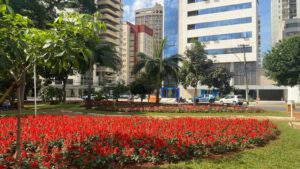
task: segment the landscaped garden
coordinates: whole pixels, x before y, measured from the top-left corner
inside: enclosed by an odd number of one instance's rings
[[[199,104],[195,105],[191,104],[162,104],[158,105],[153,103],[148,103],[130,102],[124,101],[120,102],[106,101],[93,101],[91,105],[100,111],[125,112],[138,112],[171,113],[223,113],[221,112],[228,113],[238,113],[242,114],[247,113],[255,113],[257,114],[265,112],[262,109],[250,107],[221,105],[217,104]],[[81,106],[84,106],[88,103],[82,102]]]
[[[61,168],[103,168],[116,166],[140,164],[147,162],[158,164],[165,162],[176,162],[184,160],[189,160],[195,157],[199,158],[239,151],[249,148],[266,145],[271,140],[277,138],[279,131],[276,126],[272,122],[267,120],[261,121],[250,119],[233,119],[211,118],[198,119],[190,118],[182,118],[162,119],[146,117],[110,117],[106,116],[102,117],[86,116],[55,116],[46,115],[42,116],[29,116],[23,117],[21,162],[22,168],[39,168],[44,167],[48,168],[52,167]],[[0,167],[5,168],[14,167],[16,163],[14,159],[16,149],[15,145],[16,137],[15,131],[17,118],[13,117],[0,118]]]

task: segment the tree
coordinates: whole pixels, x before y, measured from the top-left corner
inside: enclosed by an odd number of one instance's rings
[[[21,124],[22,102],[22,91],[25,87],[25,76],[27,72],[31,69],[34,63],[40,56],[32,57],[36,54],[30,49],[39,45],[35,41],[37,36],[40,36],[42,31],[34,30],[31,29],[32,21],[25,17],[21,15],[17,14],[9,14],[5,11],[10,8],[2,5],[4,4],[0,0],[0,9],[1,13],[0,22],[0,69],[4,71],[1,71],[10,75],[14,79],[13,83],[0,100],[0,102],[15,88],[17,88],[18,109],[17,126],[17,133],[16,154],[16,158],[18,162],[20,160],[21,144]],[[40,39],[44,39],[41,35]]]
[[[125,84],[119,82],[114,88],[113,86],[112,92],[113,90],[112,95],[113,93],[113,98],[116,99],[117,102],[119,97],[120,99],[120,95],[125,93],[130,90],[129,89],[126,85],[123,85]]]
[[[121,60],[120,58],[117,54],[114,47],[108,43],[103,41],[98,42],[98,43],[94,41],[94,42],[91,41],[87,46],[90,50],[92,52],[91,54],[91,58],[90,60],[88,73],[90,81],[89,80],[88,87],[88,97],[86,107],[88,109],[92,108],[91,107],[91,101],[92,85],[93,83],[91,79],[92,79],[93,75],[93,69],[95,64],[98,66],[102,66],[110,68],[115,71],[119,71],[121,67]]]
[[[92,14],[96,12],[96,5],[94,0],[67,0],[69,1],[63,0],[10,0],[10,5],[15,12],[28,17],[32,20],[34,21],[36,27],[39,28],[45,28],[47,27],[47,23],[53,22],[53,21],[57,16],[58,18],[58,10],[55,9],[63,10],[65,8],[76,8],[77,12],[83,13]]]
[[[147,94],[150,95],[153,91],[154,93],[155,88],[155,84],[152,78],[148,75],[144,73],[137,79],[138,80],[132,82],[129,86],[130,86],[130,90],[133,95],[139,95],[141,99],[141,102],[143,102],[143,100]]]
[[[55,88],[51,86],[43,86],[39,92],[39,96],[40,96],[43,102],[49,102],[53,103],[55,97],[56,101],[61,101],[63,96],[62,95],[62,90],[57,88]]]
[[[209,72],[208,76],[205,76],[201,83],[207,85],[210,90],[213,87],[219,89],[220,94],[226,94],[230,93],[233,89],[233,88],[230,84],[230,80],[231,80],[233,76],[231,72],[226,68],[222,66],[213,66],[212,70]]]
[[[93,65],[93,58],[92,58],[95,54],[93,47],[100,42],[99,33],[106,28],[103,23],[94,19],[99,17],[99,14],[97,13],[93,15],[86,14],[72,13],[65,13],[60,15],[51,26],[53,27],[52,32],[43,48],[46,52],[45,59],[47,63],[47,67],[44,69],[46,73],[50,73],[46,76],[54,76],[57,80],[61,80],[63,84],[63,101],[66,102],[66,86],[67,80],[69,75],[73,75],[75,73],[83,73],[90,69]]]
[[[299,85],[300,83],[300,36],[296,36],[286,39],[285,39],[276,44],[271,50],[266,53],[264,58],[264,62],[263,64],[266,71],[266,76],[275,81],[278,85],[291,86]]]
[[[192,44],[191,48],[187,48],[185,54],[187,58],[183,63],[180,73],[180,81],[184,88],[186,88],[190,86],[194,88],[194,99],[196,98],[197,94],[197,87],[200,82],[202,83],[207,76],[209,75],[212,70],[213,62],[209,59],[208,59],[206,54],[205,47],[201,42],[197,41],[196,41]]]
[[[178,75],[180,68],[178,64],[182,61],[182,59],[179,55],[175,55],[168,57],[163,58],[163,52],[166,42],[165,38],[158,44],[154,44],[153,53],[154,53],[153,57],[147,55],[143,53],[139,53],[138,58],[139,56],[138,62],[134,67],[133,71],[132,73],[137,75],[139,73],[144,71],[145,73],[154,78],[154,80],[156,84],[156,104],[159,104],[160,100],[159,96],[160,94],[160,89],[162,86],[162,81],[169,76],[173,76],[177,81],[178,79]]]

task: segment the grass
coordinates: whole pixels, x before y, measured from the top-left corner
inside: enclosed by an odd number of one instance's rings
[[[233,155],[229,155],[225,157],[218,159],[196,159],[191,161],[183,162],[176,164],[168,164],[149,168],[154,169],[215,169],[300,169],[300,130],[293,129],[288,126],[287,122],[275,122],[278,126],[282,133],[278,139],[272,142],[268,145],[264,147],[244,151]]]
[[[76,112],[80,112],[85,114],[92,113],[102,115],[126,115],[133,116],[131,115],[146,116],[163,116],[172,117],[181,116],[186,117],[190,116],[194,117],[213,116],[225,116],[223,117],[232,116],[248,116],[246,117],[253,116],[270,116],[283,117],[287,117],[290,115],[288,114],[283,112],[277,111],[268,111],[264,113],[161,113],[145,112],[139,113],[131,112],[125,113],[127,112],[106,112],[98,110],[92,109],[87,110],[83,107],[82,106],[81,108],[79,104],[59,104],[55,105],[43,104],[38,104],[38,109],[37,113],[39,114],[46,113],[56,113],[68,111]],[[25,107],[23,111],[23,114],[33,114],[34,112],[34,105],[25,105]],[[10,111],[1,112],[0,114],[3,115],[16,115],[18,111],[14,110],[10,110]]]

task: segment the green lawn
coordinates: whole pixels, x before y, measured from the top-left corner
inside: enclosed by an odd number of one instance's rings
[[[277,111],[268,111],[264,113],[155,113],[149,112],[137,113],[131,112],[127,113],[123,112],[106,112],[98,110],[94,110],[94,109],[87,110],[83,107],[82,106],[81,108],[79,104],[61,104],[55,105],[43,104],[39,104],[38,107],[38,114],[47,113],[57,113],[69,111],[78,112],[85,113],[83,114],[92,113],[104,115],[129,115],[150,116],[165,116],[169,117],[182,116],[186,117],[189,116],[195,117],[212,116],[248,116],[246,117],[253,116],[271,116],[282,117],[286,117],[290,116],[286,113]],[[34,105],[25,105],[25,109],[23,110],[23,114],[33,114],[34,112]],[[13,111],[9,111],[1,112],[0,114],[5,115],[16,115],[17,111],[15,110],[11,110]]]
[[[275,122],[278,126],[282,133],[281,132],[280,138],[272,142],[268,145],[264,147],[255,149],[248,150],[232,155],[218,159],[196,159],[191,161],[183,162],[177,164],[165,165],[154,167],[149,167],[155,169],[205,169],[300,169],[300,130],[291,129],[286,122]]]

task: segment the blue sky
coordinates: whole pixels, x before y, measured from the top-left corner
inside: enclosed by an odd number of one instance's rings
[[[262,42],[261,48],[263,53],[270,49],[271,47],[271,32],[270,5],[270,0],[260,0],[259,3],[259,14],[261,17],[261,36]],[[134,11],[142,8],[149,7],[153,6],[156,2],[161,3],[163,3],[163,0],[124,0],[124,19],[128,21],[134,22]]]

